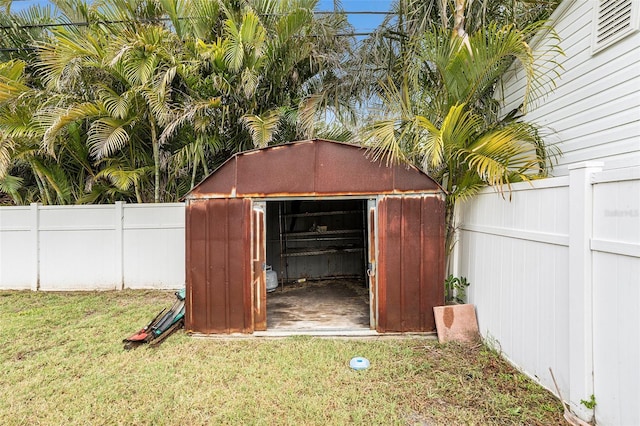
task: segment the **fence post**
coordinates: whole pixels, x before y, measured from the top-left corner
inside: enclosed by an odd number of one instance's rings
[[[569,210],[570,214],[569,233],[569,340],[570,361],[569,372],[569,402],[572,410],[585,421],[590,421],[593,415],[593,411],[580,404],[580,400],[589,400],[594,391],[593,380],[593,281],[592,256],[590,245],[593,229],[593,194],[591,178],[593,174],[602,170],[602,162],[585,162],[569,165]]]
[[[123,233],[124,211],[124,202],[120,201],[116,201],[114,206],[115,214],[115,263],[115,270],[116,278],[115,289],[120,290],[124,289],[124,248]]]
[[[31,291],[38,291],[40,288],[40,261],[39,238],[39,211],[40,203],[30,203],[30,213],[31,221],[30,219],[31,244],[33,255],[31,286]]]

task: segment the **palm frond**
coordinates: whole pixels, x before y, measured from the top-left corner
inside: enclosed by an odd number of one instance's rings
[[[8,171],[11,164],[12,159],[12,155],[14,151],[16,146],[15,141],[11,138],[4,134],[0,130],[0,178],[7,176]]]
[[[390,119],[388,120],[379,120],[370,125],[365,128],[363,139],[370,152],[370,155],[374,161],[383,161],[388,165],[403,161],[407,161],[407,155],[399,137],[399,133],[398,129],[403,124],[397,120]]]
[[[48,87],[58,90],[63,89],[81,76],[81,70],[86,68],[97,69],[101,67],[105,55],[104,42],[99,34],[81,34],[61,28],[53,31],[55,38],[51,41],[38,43],[39,60],[38,65],[43,77],[43,81]]]
[[[113,117],[120,119],[124,119],[128,115],[131,105],[133,96],[128,92],[121,94],[116,93],[112,88],[102,85],[98,90],[100,98],[106,111]]]
[[[128,191],[132,189],[136,183],[140,182],[142,178],[150,173],[151,169],[147,167],[140,168],[132,170],[128,170],[124,169],[120,166],[110,166],[103,169],[96,175],[96,179],[102,178],[107,180],[120,191]]]
[[[242,121],[249,132],[255,147],[260,148],[268,146],[279,129],[281,115],[279,110],[272,110],[260,115],[247,114],[242,117]]]
[[[53,122],[45,131],[42,142],[43,147],[52,155],[56,136],[64,127],[73,122],[91,118],[100,117],[106,113],[99,104],[88,102],[86,103],[72,105],[68,109],[54,108],[44,109],[39,114],[43,117],[40,119]]]
[[[467,150],[460,150],[459,156],[481,179],[489,185],[499,188],[503,185],[508,185],[515,180],[519,181],[525,181],[541,173],[543,169],[540,164],[541,160],[536,149],[536,135],[531,133],[532,126],[519,123],[514,123],[507,126],[485,132],[470,145]]]
[[[182,21],[184,24],[185,31],[188,29],[190,33],[194,35],[197,39],[205,39],[210,40],[215,39],[214,35],[216,30],[220,27],[219,23],[221,18],[221,7],[219,1],[205,0],[192,0],[185,6],[185,15],[182,16]]]
[[[6,174],[4,175],[0,174],[0,192],[3,192],[11,197],[14,203],[21,204],[22,198],[18,192],[23,188],[24,180],[23,178]]]
[[[119,151],[128,143],[130,137],[125,127],[128,122],[109,117],[105,117],[94,120],[89,128],[87,142],[90,148],[90,153],[94,158],[98,159],[110,156]]]
[[[298,107],[297,127],[304,138],[312,138],[313,136],[314,127],[319,106],[322,104],[323,98],[322,94],[314,94],[306,97],[301,101]]]
[[[44,182],[50,186],[55,191],[56,197],[57,204],[69,204],[71,197],[72,189],[65,172],[58,163],[45,162],[37,158],[33,158],[30,163],[34,169],[43,178]]]
[[[225,32],[226,36],[224,46],[224,58],[225,62],[231,71],[236,71],[240,69],[243,64],[244,56],[244,48],[243,41],[240,35],[240,30],[233,20],[227,19],[224,24]]]
[[[16,97],[20,94],[28,90],[28,86],[24,84],[23,79],[26,63],[20,60],[16,60],[3,63],[0,63],[0,105],[5,102]]]
[[[245,97],[248,99],[252,98],[254,96],[260,80],[260,76],[248,68],[244,68],[242,72],[241,77],[241,86]]]
[[[8,137],[21,139],[26,138],[33,139],[40,138],[44,131],[39,121],[34,118],[34,106],[27,103],[16,105],[11,108],[0,109],[0,132]]]
[[[204,117],[221,107],[221,101],[219,97],[209,99],[194,101],[184,104],[183,108],[173,114],[172,119],[165,127],[159,138],[160,145],[166,144],[167,140],[174,136],[177,131],[184,125],[188,123],[194,124],[197,117]],[[207,122],[211,123],[210,118]]]

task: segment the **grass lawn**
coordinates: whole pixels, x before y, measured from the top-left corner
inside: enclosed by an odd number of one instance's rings
[[[482,346],[442,345],[433,340],[381,338],[374,340],[350,340],[297,337],[275,340],[248,339],[236,340],[215,340],[193,339],[179,331],[156,348],[145,347],[125,352],[121,340],[139,329],[164,307],[169,307],[175,298],[171,292],[147,291],[56,293],[4,291],[0,293],[0,417],[3,425],[64,424],[160,424],[183,425],[214,424],[367,424],[417,424],[421,425],[480,424],[563,424],[561,403],[549,393],[513,369],[494,352]],[[371,369],[357,372],[350,369],[348,363],[353,356],[364,356],[371,361]]]

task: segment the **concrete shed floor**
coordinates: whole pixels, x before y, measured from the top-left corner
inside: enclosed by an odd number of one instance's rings
[[[298,284],[285,285],[283,291],[280,286],[273,292],[267,294],[267,330],[338,330],[369,329],[370,324],[369,311],[369,292],[363,281],[355,280],[330,279],[332,280],[310,281]]]

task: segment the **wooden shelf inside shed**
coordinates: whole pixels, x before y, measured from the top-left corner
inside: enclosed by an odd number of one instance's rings
[[[323,255],[327,254],[342,253],[353,253],[362,252],[364,249],[361,247],[353,247],[347,248],[333,247],[329,247],[325,249],[307,250],[292,250],[282,255],[284,257],[310,256]]]
[[[282,276],[285,281],[302,277],[316,277],[342,275],[356,275],[365,270],[364,256],[366,243],[365,210],[362,200],[307,200],[282,201],[278,206],[280,254],[280,267],[283,272]],[[304,259],[308,256],[314,259]]]

